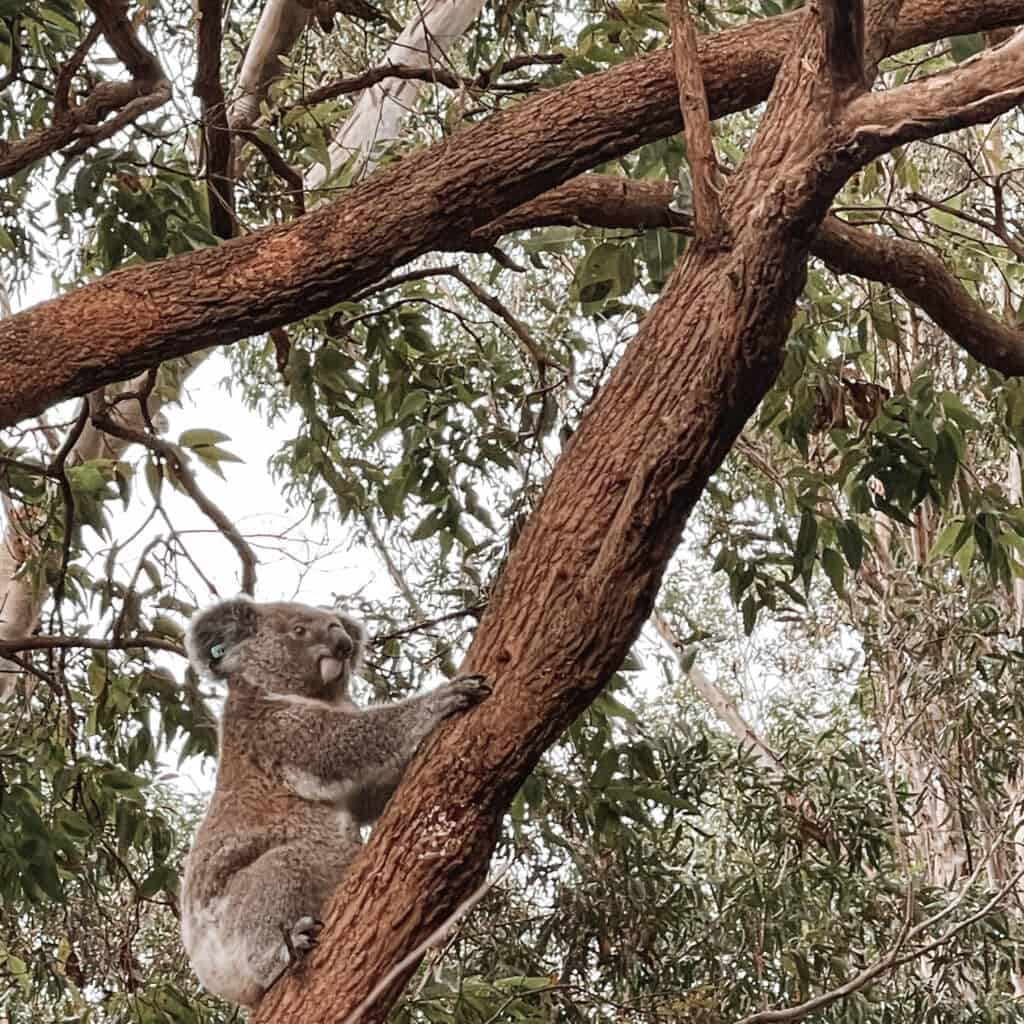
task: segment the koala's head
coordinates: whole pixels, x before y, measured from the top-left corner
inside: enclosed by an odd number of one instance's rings
[[[247,681],[272,693],[291,694],[330,701],[346,696],[350,676],[360,665],[367,635],[359,622],[339,612],[296,603],[257,603],[243,596],[218,603],[197,613],[190,622],[185,643],[193,666],[199,673],[215,679],[231,680],[244,675]]]

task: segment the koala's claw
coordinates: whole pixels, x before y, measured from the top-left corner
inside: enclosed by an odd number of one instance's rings
[[[320,932],[322,928],[322,922],[314,917],[306,915],[298,919],[292,927],[289,936],[290,942],[286,942],[293,960],[299,959],[305,953],[317,945]]]
[[[462,684],[467,687],[466,692],[480,693],[484,697],[492,692],[492,688],[486,680],[486,676],[476,673],[470,674],[458,675],[452,680],[450,685]]]

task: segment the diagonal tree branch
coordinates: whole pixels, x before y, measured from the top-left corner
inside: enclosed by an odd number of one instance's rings
[[[846,113],[846,125],[855,135],[856,143],[868,154],[881,154],[899,145],[992,119],[1010,109],[1024,98],[1024,83],[1020,69],[1024,61],[1024,31],[995,47],[981,52],[954,68],[888,91],[865,94],[852,103]]]
[[[102,279],[0,323],[0,427],[45,409],[58,399],[85,392],[166,359],[286,324],[335,303],[426,251],[458,247],[473,230],[544,191],[600,163],[679,130],[681,121],[670,54],[661,52],[544,93],[399,163],[340,199],[284,227],[269,228],[221,246],[106,275]],[[711,113],[717,117],[764,99],[787,44],[802,23],[802,11],[700,39],[701,60]],[[1024,0],[977,0],[967,12],[935,0],[913,0],[893,37],[893,47],[904,47],[941,35],[1024,20]],[[991,106],[976,111],[978,121],[992,114]]]

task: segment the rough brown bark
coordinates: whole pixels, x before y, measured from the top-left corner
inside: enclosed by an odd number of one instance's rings
[[[825,0],[806,7],[807,29],[784,64],[753,147],[721,197],[731,246],[695,241],[560,457],[538,507],[517,542],[471,646],[465,668],[491,678],[496,690],[481,706],[443,727],[415,761],[361,856],[327,907],[322,942],[300,978],[286,978],[269,993],[254,1019],[258,1022],[301,1020],[308,1024],[349,1020],[374,993],[375,983],[433,932],[473,890],[486,867],[501,813],[542,753],[615,671],[651,609],[664,570],[697,498],[778,372],[795,302],[803,286],[809,245],[832,197],[872,147],[852,144],[855,128],[834,115],[851,94],[849,67],[835,58]],[[411,967],[395,978],[360,1019],[380,1020],[396,996]],[[1019,55],[1018,49],[976,67],[975,82],[990,68],[994,82]],[[959,111],[966,124],[971,104]]]
[[[352,190],[346,197],[284,227],[268,229],[218,247],[119,272],[11,318],[0,325],[0,426],[10,425],[60,400],[130,376],[161,361],[282,325],[329,306],[418,255],[463,239],[475,228],[589,168],[681,128],[670,53],[661,52],[543,94],[415,156]],[[800,17],[798,12],[700,40],[702,70],[713,116],[742,109],[764,98]],[[1024,20],[1024,0],[981,0],[959,5],[939,0],[915,0],[905,11],[889,42],[893,51],[945,35],[996,28]]]

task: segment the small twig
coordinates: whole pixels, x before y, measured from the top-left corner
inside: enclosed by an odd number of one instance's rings
[[[524,324],[499,300],[479,286],[456,265],[447,264],[438,267],[426,268],[387,278],[353,296],[351,301],[358,302],[376,293],[411,281],[440,276],[452,276],[471,292],[478,302],[504,321],[532,358],[542,378],[547,368],[551,368],[566,372],[564,368],[541,350]],[[346,321],[338,332],[342,333],[359,319],[365,318],[368,314],[361,314]]]
[[[446,918],[444,922],[415,947],[386,973],[365,998],[345,1019],[343,1024],[357,1024],[363,1014],[390,985],[420,959],[427,949],[443,937],[501,881],[511,868],[511,863],[496,874],[492,879],[486,880]]]
[[[250,143],[263,155],[272,171],[288,186],[288,192],[293,198],[296,216],[305,214],[304,182],[300,172],[286,161],[277,149],[255,129],[244,128],[236,130],[236,134],[242,139]]]
[[[379,646],[391,640],[429,629],[443,623],[467,617],[477,617],[487,606],[486,601],[429,619],[419,621],[409,626],[386,633],[376,634],[370,643],[374,646]]]

